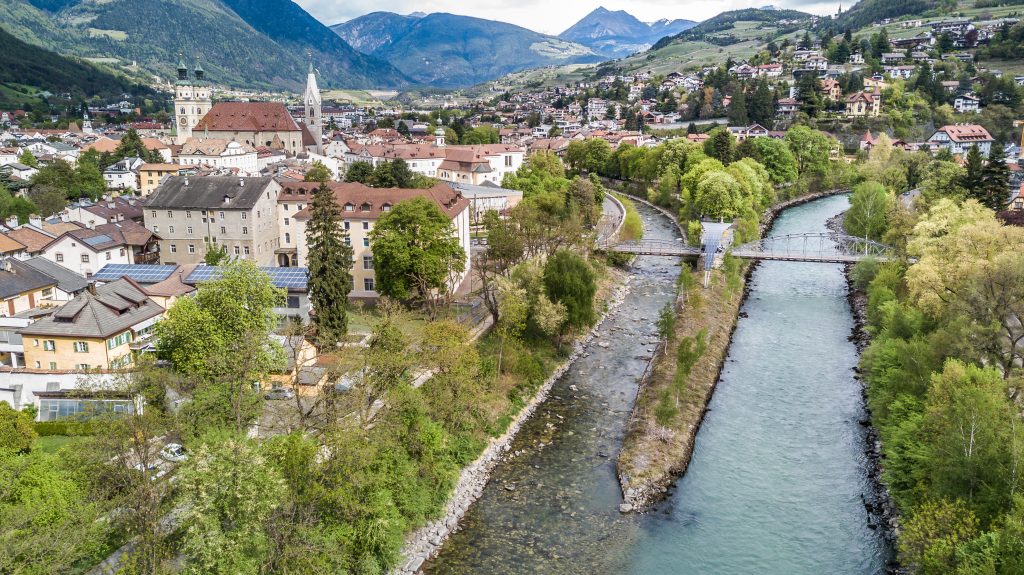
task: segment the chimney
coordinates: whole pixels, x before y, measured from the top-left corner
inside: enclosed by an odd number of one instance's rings
[[[4,258],[2,262],[2,267],[3,271],[9,272],[13,274],[15,273],[13,267],[11,258]]]
[[[110,201],[109,203],[108,201],[107,207],[110,209],[114,209],[116,208],[116,204],[112,201]]]
[[[244,178],[239,177],[239,185],[240,187],[244,187]]]
[[[37,228],[42,229],[42,218],[37,214],[31,214],[29,217],[29,224]]]
[[[189,180],[188,176],[185,176],[184,182],[184,186],[188,186],[189,184]]]
[[[96,284],[95,280],[89,280],[87,288],[89,293],[93,295],[96,295]]]
[[[12,215],[7,219],[6,224],[9,228],[15,228],[19,225],[17,216],[16,215]]]
[[[226,194],[223,197],[223,202],[225,205],[229,203],[230,203],[231,196],[230,196]]]

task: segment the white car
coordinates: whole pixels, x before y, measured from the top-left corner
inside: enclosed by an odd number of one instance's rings
[[[182,462],[188,459],[188,457],[184,449],[180,444],[174,443],[168,443],[159,453],[159,457],[166,461],[178,463]]]

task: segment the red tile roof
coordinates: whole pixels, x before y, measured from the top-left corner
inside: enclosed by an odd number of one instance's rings
[[[207,129],[213,131],[234,131],[253,132],[276,131],[284,132],[291,131],[300,131],[300,128],[283,104],[270,102],[221,102],[214,105],[193,129],[193,133],[198,133]]]

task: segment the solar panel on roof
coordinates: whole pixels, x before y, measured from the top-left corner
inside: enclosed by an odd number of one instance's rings
[[[116,264],[107,264],[92,277],[97,281],[108,282],[127,277],[139,283],[157,283],[166,279],[178,268],[174,265]]]
[[[102,234],[95,236],[83,239],[83,241],[89,245],[93,246],[114,241],[109,235]]]
[[[276,267],[260,267],[259,269],[268,275],[275,286],[281,288],[303,290],[307,288],[308,278],[307,268],[301,267],[282,268]],[[194,284],[219,278],[222,270],[217,266],[197,266],[197,268],[185,278],[184,282],[188,284]]]

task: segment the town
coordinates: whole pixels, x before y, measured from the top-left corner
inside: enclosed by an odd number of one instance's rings
[[[777,262],[750,265],[729,250],[766,250],[775,237],[808,238],[812,232],[771,233],[777,215],[849,197],[812,231],[853,255],[842,272],[859,331],[857,399],[874,473],[875,496],[862,495],[877,572],[1019,574],[1024,503],[1014,491],[1017,457],[1024,455],[1019,388],[1024,217],[1024,28],[1017,9],[981,0],[968,11],[878,12],[855,27],[846,24],[864,13],[798,17],[773,7],[735,11],[610,59],[516,71],[477,85],[363,99],[338,91],[312,50],[287,56],[303,65],[290,89],[244,87],[185,45],[161,48],[178,54],[134,94],[109,85],[102,96],[44,91],[0,110],[0,436],[0,467],[10,493],[0,496],[0,572],[21,573],[396,573],[487,572],[486,561],[444,555],[448,545],[468,545],[459,522],[477,499],[511,505],[528,480],[492,480],[494,465],[555,443],[568,415],[542,407],[550,392],[557,401],[585,386],[567,379],[624,337],[639,346],[619,355],[642,359],[629,381],[622,413],[596,453],[616,465],[625,515],[664,498],[687,465],[714,390],[747,318],[747,294]],[[655,55],[687,42],[726,49],[700,63]],[[959,454],[964,408],[988,445],[983,455]],[[673,264],[663,291],[644,291],[668,254],[701,254]],[[786,254],[784,266],[845,259]],[[540,419],[530,445],[515,437]],[[640,326],[608,328],[622,313]],[[764,35],[739,38],[750,27]]]

